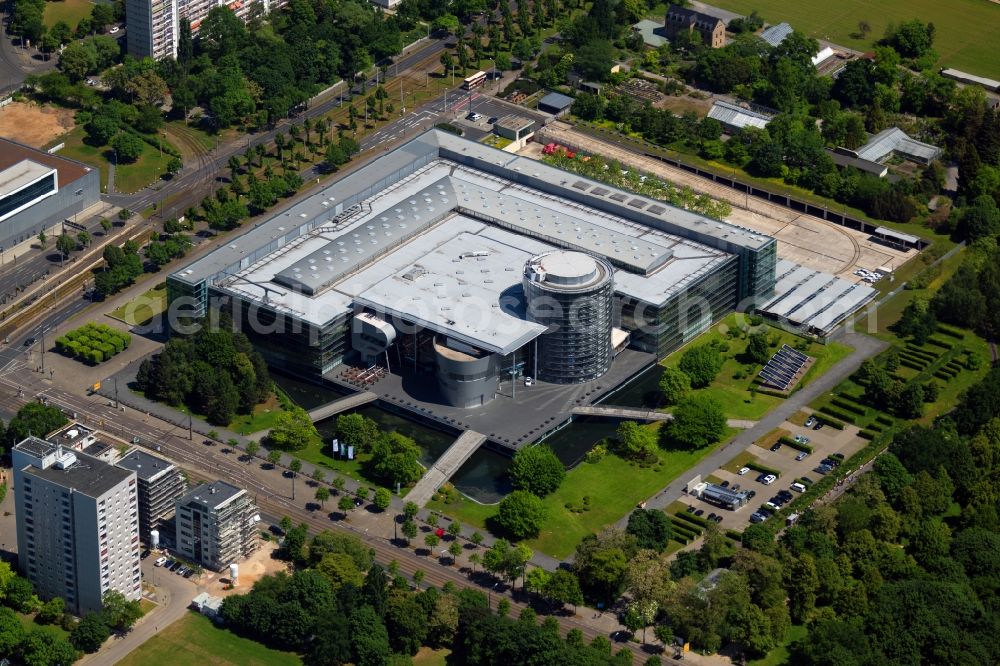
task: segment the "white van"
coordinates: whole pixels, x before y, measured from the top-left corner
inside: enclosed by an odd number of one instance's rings
[[[791,484],[790,489],[800,493],[805,492],[806,488],[804,485],[798,482],[796,482]]]

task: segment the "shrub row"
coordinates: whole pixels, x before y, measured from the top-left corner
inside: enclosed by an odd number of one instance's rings
[[[906,351],[904,351],[899,354],[900,361],[908,361],[926,366],[927,365],[933,363],[935,359],[910,353]]]
[[[877,422],[890,427],[894,423],[892,418],[884,414],[878,414],[875,419]]]
[[[910,343],[906,345],[905,349],[899,353],[904,353],[915,356],[921,357],[931,361],[938,357],[936,354],[927,350]]]
[[[929,339],[927,343],[935,346],[940,347],[946,350],[951,350],[954,345],[945,341],[933,337]]]
[[[832,400],[832,404],[837,407],[848,411],[858,415],[863,416],[867,414],[867,410],[863,407],[842,397],[837,396]]]
[[[844,430],[845,426],[845,423],[825,414],[815,413],[814,416],[820,421],[826,425],[838,430]]]
[[[877,435],[879,434],[870,430],[860,430],[857,435],[862,438],[870,441],[874,439]]]
[[[675,520],[671,521],[674,534],[682,536],[687,539],[693,539],[701,535],[701,530],[696,528],[690,524]]]
[[[909,369],[920,372],[926,369],[926,364],[914,362],[906,358],[900,358],[900,365]]]
[[[676,518],[692,523],[701,528],[708,526],[708,521],[691,513],[681,511],[674,514]]]
[[[779,439],[779,442],[797,450],[811,454],[814,451],[811,445],[797,442],[791,437],[784,436]]]
[[[760,464],[755,462],[749,462],[745,465],[750,468],[750,469],[759,473],[770,474],[780,477],[781,473],[780,471]]]
[[[727,529],[725,532],[725,536],[730,539],[738,543],[742,543],[742,533],[736,530],[731,529]]]
[[[828,405],[819,408],[822,413],[827,414],[847,423],[854,425],[855,421],[854,417],[847,413]]]
[[[947,336],[961,340],[963,340],[965,336],[962,332],[943,324],[938,324],[937,332]]]

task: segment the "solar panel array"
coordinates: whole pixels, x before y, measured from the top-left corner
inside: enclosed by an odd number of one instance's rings
[[[781,347],[768,362],[758,375],[764,380],[764,384],[785,391],[792,385],[804,365],[808,361],[809,357],[794,349],[786,344]]]

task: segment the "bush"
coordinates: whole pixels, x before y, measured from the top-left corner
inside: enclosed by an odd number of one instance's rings
[[[822,414],[814,414],[815,418],[826,425],[838,430],[844,430],[845,424],[842,422],[829,416]]]
[[[119,353],[128,347],[131,341],[130,334],[118,331],[104,324],[89,323],[79,328],[68,332],[56,340],[56,350],[65,355],[72,356],[84,362],[95,364],[101,363]]]
[[[837,397],[832,400],[832,404],[839,408],[843,409],[863,417],[867,412],[864,408],[841,397]]]
[[[680,511],[674,514],[675,517],[688,522],[693,523],[703,528],[708,526],[708,522],[706,519],[696,516],[693,514]]]
[[[870,430],[862,430],[858,432],[858,436],[862,438],[870,441],[874,439],[878,434]]]
[[[770,474],[780,478],[781,474],[779,470],[765,466],[755,462],[751,461],[746,463],[746,466],[752,470],[759,473]]]

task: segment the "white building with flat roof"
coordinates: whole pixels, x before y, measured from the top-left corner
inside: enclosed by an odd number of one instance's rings
[[[39,596],[44,599],[60,597],[65,600],[67,609],[76,614],[101,611],[103,596],[114,589],[129,599],[138,600],[141,594],[140,551],[136,475],[95,458],[34,437],[30,437],[15,445],[12,451],[18,546],[19,567],[34,585]]]

